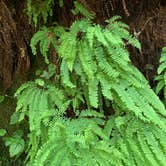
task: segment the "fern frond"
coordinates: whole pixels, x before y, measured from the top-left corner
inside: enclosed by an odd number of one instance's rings
[[[65,163],[69,163],[72,165],[76,165],[80,164],[82,165],[98,164],[102,165],[104,164],[109,166],[110,165],[114,165],[116,162],[120,164],[118,165],[123,165],[119,159],[123,157],[122,156],[120,152],[115,148],[109,148],[109,143],[102,137],[103,133],[101,133],[100,134],[101,130],[93,121],[87,119],[83,119],[85,118],[77,120],[67,121],[62,125],[61,123],[57,122],[51,127],[49,132],[50,134],[48,140],[37,153],[34,164],[39,166],[44,164],[49,163],[50,166],[58,163],[59,165],[63,165],[63,159],[62,161],[63,156],[65,159]],[[98,133],[101,136],[102,140],[100,141],[98,137],[97,138]],[[92,145],[92,140],[94,143],[93,147]],[[55,130],[56,132],[58,134],[55,134]],[[91,131],[91,130],[95,132],[91,132]]]
[[[162,128],[162,127],[164,128],[166,127],[162,120],[161,120],[159,115],[158,115],[148,102],[147,104],[147,102],[146,98],[145,98],[138,93],[137,92],[137,91],[132,88],[131,88],[126,91],[132,96],[134,101],[135,101],[136,104],[138,99],[139,100],[139,104],[138,102],[139,105],[138,105],[140,109],[143,115],[144,116],[148,119],[153,123],[157,125]]]
[[[88,51],[87,43],[82,41],[83,42],[79,42],[79,53],[78,51],[79,55],[79,58],[84,71],[85,72],[87,76],[90,80],[94,78],[94,73],[96,70],[96,64],[93,63],[92,54],[90,53],[92,53],[90,49]]]
[[[147,94],[143,96],[146,98],[156,111],[157,112],[165,117],[166,115],[166,110],[164,104],[160,101],[158,96],[156,96],[154,92],[150,89],[148,88],[143,89],[145,90],[141,89],[140,88],[139,93],[142,95],[146,93]],[[155,100],[155,104],[154,102]]]
[[[99,73],[98,76],[97,75],[99,82],[100,80],[101,88],[103,96],[110,100],[112,99],[111,88],[111,81],[105,78],[104,74],[103,73]]]
[[[96,80],[89,80],[89,90],[88,88],[89,92],[89,100],[91,105],[96,108],[98,107],[98,81]]]
[[[138,106],[136,105],[135,104],[132,98],[127,92],[125,89],[126,87],[122,85],[120,85],[116,84],[118,85],[113,85],[112,88],[118,95],[120,98],[121,102],[125,104],[128,109],[128,110],[133,111],[135,112],[133,113],[135,113],[137,117],[142,118],[140,119],[145,120],[147,119],[143,117],[141,112]]]
[[[81,13],[84,17],[88,19],[92,19],[94,17],[94,13],[89,12],[85,7],[82,6],[84,5],[82,5],[76,1],[74,1],[75,10],[74,13],[75,14]]]
[[[68,86],[72,88],[76,87],[75,86],[70,80],[70,77],[68,68],[67,64],[65,60],[63,60],[61,64],[61,69],[60,67],[62,81],[64,85]]]
[[[165,101],[166,99],[166,47],[163,47],[160,60],[160,64],[157,71],[158,75],[159,76],[156,76],[155,80],[159,81],[158,82],[157,86],[156,87],[156,93],[159,94],[162,90],[163,92]]]
[[[29,17],[31,23],[33,21],[36,27],[37,25],[37,23],[40,16],[41,16],[45,24],[47,21],[48,16],[52,16],[53,12],[52,9],[53,11],[52,7],[54,6],[54,0],[49,0],[39,1],[35,2],[31,0],[28,0],[27,3],[27,13]]]
[[[77,33],[82,33],[80,32],[85,33],[89,27],[91,27],[91,21],[86,19],[81,19],[81,20],[73,22],[70,28],[70,33],[75,36],[79,34]]]
[[[17,90],[15,93],[15,97],[19,96],[22,92],[23,91],[27,88],[35,86],[34,85],[34,83],[32,82],[26,82],[26,83],[21,85]]]
[[[36,51],[36,46],[39,42],[40,50],[42,54],[45,58],[46,63],[48,63],[47,53],[48,53],[49,48],[48,33],[48,29],[45,27],[44,26],[41,30],[36,33],[35,34],[31,40],[30,47],[31,45],[32,52],[35,56],[37,52]]]
[[[105,34],[104,36],[103,29],[98,25],[97,25],[94,27],[95,31],[95,36],[100,43],[106,47],[108,47],[109,44],[108,43],[106,39],[105,38]],[[108,35],[108,34],[107,33],[107,35]]]
[[[109,77],[114,78],[118,77],[119,73],[120,72],[116,71],[112,66],[114,65],[108,63],[107,60],[103,55],[104,55],[104,51],[102,47],[100,46],[96,48],[95,51],[96,59],[98,63],[98,67],[106,74],[107,74]]]
[[[77,52],[76,41],[76,36],[66,33],[68,34],[65,34],[61,36],[62,45],[63,46],[59,47],[58,51],[60,55],[61,56],[66,60],[67,64],[68,67],[70,71],[72,71],[76,56]]]
[[[93,48],[94,37],[95,33],[95,28],[93,27],[88,27],[87,30],[86,36],[88,40],[90,47],[91,48]]]
[[[18,95],[17,93],[18,98],[17,96],[18,100],[16,110],[16,112],[22,110],[22,112],[26,112],[27,111],[28,103],[29,105],[27,98],[31,98],[30,97],[33,91],[34,93],[35,89],[35,86],[31,86],[27,88],[26,88],[24,92]]]
[[[82,117],[86,118],[87,117],[92,117],[95,118],[93,117],[98,118],[104,118],[103,114],[100,113],[93,110],[83,110],[79,115],[80,119]]]

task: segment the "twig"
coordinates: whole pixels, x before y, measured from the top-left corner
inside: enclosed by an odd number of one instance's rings
[[[138,38],[140,34],[144,31],[148,23],[156,17],[159,15],[154,15],[156,16],[150,17],[148,18],[139,32],[134,31],[136,32],[134,32],[134,36]]]
[[[130,15],[130,14],[126,6],[126,4],[125,0],[122,0],[123,8],[127,17],[131,16]]]

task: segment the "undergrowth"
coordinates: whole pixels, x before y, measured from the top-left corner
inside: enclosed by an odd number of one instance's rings
[[[16,124],[28,118],[29,128],[29,132],[27,136],[27,144],[21,147],[17,154],[21,153],[24,150],[27,155],[25,162],[26,165],[43,166],[43,165],[54,166],[71,166],[75,165],[82,166],[88,166],[97,165],[106,166],[125,165],[129,166],[138,165],[148,165],[155,166],[160,165],[164,166],[166,162],[166,145],[165,141],[166,133],[166,111],[165,106],[151,88],[148,82],[140,72],[131,63],[126,45],[130,44],[138,49],[141,49],[140,43],[129,33],[127,25],[118,20],[121,18],[117,15],[106,21],[107,25],[104,27],[93,22],[94,15],[88,11],[75,1],[75,7],[74,14],[82,13],[83,17],[77,20],[68,28],[61,26],[43,26],[39,31],[34,34],[30,44],[33,54],[36,55],[39,47],[40,52],[44,58],[47,65],[48,69],[42,72],[39,77],[33,81],[27,82],[20,87],[15,94],[17,101],[16,111],[11,118],[11,123]],[[42,15],[46,23],[49,13],[53,11],[49,8],[54,1],[47,0],[40,2],[46,4],[45,10],[36,12],[36,6],[30,6],[32,2],[28,0],[28,13],[37,25],[38,15]],[[50,62],[51,48],[54,48],[57,53],[59,64],[56,66]],[[157,85],[157,93],[164,87],[163,82],[166,75],[160,75],[157,79],[161,85]],[[161,65],[158,70],[158,75],[165,71],[165,59],[163,55],[161,59]],[[108,113],[110,108],[114,110],[112,114]],[[20,134],[19,140],[23,141]]]

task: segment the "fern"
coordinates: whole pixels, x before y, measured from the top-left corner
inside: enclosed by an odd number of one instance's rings
[[[70,80],[69,74],[69,70],[65,61],[64,59],[61,64],[61,68],[60,68],[62,80],[63,84],[71,88],[74,88],[75,86]]]
[[[159,76],[156,76],[155,80],[159,82],[158,83],[156,89],[156,93],[159,94],[162,90],[163,92],[165,101],[166,99],[166,48],[165,46],[162,50],[160,61],[160,66],[159,66],[157,71],[158,75]]]
[[[54,28],[50,27],[51,28],[44,27],[40,28],[42,29],[40,30],[36,33],[35,34],[31,40],[30,46],[31,46],[32,51],[33,55],[36,55],[37,54],[36,47],[35,47],[38,43],[39,45],[40,51],[44,58],[46,63],[48,64],[49,63],[49,59],[48,57],[49,53],[49,49],[51,45],[56,48],[55,42],[56,44],[57,42],[57,38],[58,38],[60,34],[64,32],[64,29],[63,28],[59,26],[59,27]]]
[[[148,85],[147,81],[143,77],[142,75],[131,66],[129,58],[129,54],[125,48],[123,40],[129,40],[133,45],[137,45],[138,49],[140,47],[136,39],[132,41],[129,33],[127,37],[125,29],[124,31],[125,35],[117,33],[115,39],[109,38],[108,40],[108,35],[115,36],[114,32],[108,30],[114,28],[114,24],[108,26],[109,29],[102,29],[99,25],[85,24],[83,31],[82,26],[84,20],[81,20],[80,23],[78,22],[71,26],[71,31],[66,32],[65,36],[70,38],[70,33],[74,34],[70,39],[65,39],[64,36],[60,38],[62,45],[62,48],[60,44],[60,53],[61,57],[65,59],[66,63],[68,62],[67,55],[69,54],[65,51],[69,51],[68,50],[67,44],[63,45],[65,41],[66,44],[68,40],[69,41],[78,41],[75,43],[76,51],[78,48],[78,53],[72,56],[73,60],[72,64],[69,68],[69,72],[72,67],[74,70],[76,62],[81,63],[80,66],[85,74],[82,75],[88,83],[87,83],[89,91],[89,99],[90,105],[97,108],[98,106],[98,82],[104,82],[105,86],[108,87],[107,92],[109,95],[106,95],[106,92],[102,90],[103,96],[110,98],[110,92],[112,95],[114,94],[119,96],[119,100],[126,105],[126,109],[127,109],[133,112],[141,119],[147,121],[153,121],[153,118],[149,116],[152,113],[157,118],[155,123],[164,123],[160,121],[159,115],[155,112],[157,111],[165,116],[165,109],[161,102],[155,97],[148,99],[150,95],[155,96],[154,94]],[[133,100],[133,95],[141,92],[144,88],[147,92],[142,99],[143,94],[139,94],[140,98],[142,98],[141,103],[137,99]],[[121,30],[124,24],[116,23],[116,31],[118,28]],[[90,37],[90,36],[86,34],[90,31],[88,29],[89,27],[91,32],[94,27],[93,33],[94,37]],[[104,75],[100,81],[101,75],[98,73],[103,73],[109,76],[107,79]],[[126,89],[131,89],[132,85],[134,92],[130,94]],[[81,38],[77,38],[77,33],[82,33]],[[66,79],[69,80],[70,73],[66,74]],[[93,42],[89,41],[90,44],[87,43],[87,39],[93,39]],[[149,115],[147,113],[147,109],[152,111]],[[153,108],[151,104],[157,102]],[[146,104],[146,108],[141,106]],[[81,85],[86,83],[80,82]],[[74,33],[73,28],[76,32]],[[99,75],[97,78],[96,75]],[[61,79],[64,80],[64,77]],[[91,48],[93,45],[93,49]],[[162,125],[164,128],[164,124]]]
[[[80,13],[81,14],[86,18],[89,19],[93,19],[94,17],[94,13],[90,12],[86,9],[82,6],[84,5],[82,5],[76,1],[74,1],[75,10],[72,10],[73,14],[76,15]]]
[[[28,116],[30,132],[28,136],[29,139],[27,153],[27,165],[41,166],[46,165],[52,166],[57,165],[64,165],[68,166],[79,165],[100,165],[104,166],[139,165],[164,165],[166,162],[166,145],[164,140],[166,136],[166,124],[165,120],[166,114],[166,110],[164,105],[155,94],[142,74],[131,64],[126,45],[131,44],[140,50],[140,44],[128,31],[128,26],[120,21],[120,17],[116,16],[107,21],[106,28],[92,22],[92,16],[83,6],[75,2],[75,14],[81,13],[85,18],[75,21],[68,30],[60,26],[47,28],[45,27],[36,33],[31,41],[31,47],[34,54],[36,54],[36,45],[39,44],[40,52],[44,56],[46,63],[49,63],[49,51],[51,44],[55,49],[59,57],[60,61],[58,68],[59,74],[53,69],[46,71],[37,79],[24,84],[16,91],[17,102],[16,113],[18,115],[18,122],[24,119],[24,116]],[[115,114],[110,116],[106,116],[108,110],[103,105],[106,101],[113,107]],[[163,63],[159,70],[160,75],[164,70]],[[68,113],[74,114],[68,119]]]
[[[117,149],[113,147],[109,147],[109,140],[104,134],[99,126],[95,123],[94,123],[93,119],[80,118],[76,120],[69,120],[61,122],[55,122],[52,126],[49,131],[49,135],[48,140],[37,153],[34,164],[33,165],[56,165],[56,164],[61,165],[94,165],[98,164],[103,165],[114,165],[118,163],[118,165],[123,165],[119,159],[123,156]]]
[[[35,26],[37,26],[38,22],[40,19],[41,17],[44,24],[47,23],[48,17],[53,15],[53,7],[55,6],[56,2],[57,1],[51,0],[41,0],[35,1],[31,0],[27,0],[27,14],[29,17],[29,21],[34,23]],[[58,0],[60,8],[61,7],[63,6],[63,0]]]
[[[18,101],[16,109],[16,112],[23,113],[23,114],[28,116],[29,118],[30,126],[30,130],[33,131],[35,130],[37,134],[39,133],[40,135],[40,126],[43,119],[49,117],[55,117],[56,113],[54,110],[59,109],[58,113],[60,117],[60,111],[61,113],[61,117],[65,112],[65,106],[63,111],[62,107],[66,102],[62,91],[57,89],[55,86],[47,84],[47,86],[44,81],[39,79],[33,82],[29,82],[22,85],[17,91],[15,95],[17,97]]]
[[[112,117],[107,124],[105,128],[105,132],[107,132],[110,124],[111,124],[112,130],[111,136],[112,135],[113,135],[112,140],[111,139],[113,145],[120,148],[118,149],[124,156],[124,160],[123,158],[124,165],[137,165],[141,164],[146,165],[164,165],[166,159],[165,154],[165,150],[161,147],[165,147],[165,143],[163,141],[162,143],[163,137],[163,133],[165,136],[165,132],[161,132],[161,131],[158,127],[154,125],[151,126],[147,123],[142,122],[144,121],[137,120],[130,115],[128,114],[129,115],[122,116],[118,116]],[[161,136],[158,132],[159,131],[162,133]]]

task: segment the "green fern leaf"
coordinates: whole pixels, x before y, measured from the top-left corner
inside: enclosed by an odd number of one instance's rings
[[[89,80],[89,100],[91,105],[96,108],[98,107],[98,81],[96,80]]]
[[[63,60],[61,64],[61,68],[60,69],[61,73],[61,77],[62,81],[64,84],[65,85],[71,88],[74,88],[75,86],[70,80],[69,72],[67,64],[65,60]]]

